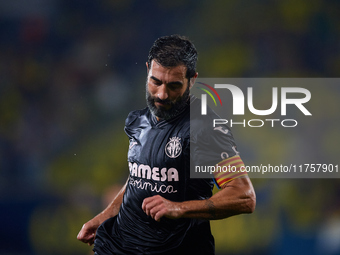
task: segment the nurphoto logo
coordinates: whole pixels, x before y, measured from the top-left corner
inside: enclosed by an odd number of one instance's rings
[[[246,97],[242,91],[238,86],[231,84],[214,84],[213,86],[202,82],[196,82],[204,86],[204,88],[197,86],[196,88],[206,92],[201,95],[201,115],[207,115],[207,96],[208,94],[216,106],[218,105],[215,98],[216,96],[220,103],[219,107],[223,107],[221,96],[216,89],[220,91],[224,90],[228,90],[232,97],[232,115],[235,116],[245,115],[245,101],[247,101],[247,106],[250,113],[259,116],[267,116],[276,112],[279,107],[280,109],[280,116],[287,116],[287,106],[292,105],[306,116],[312,116],[311,112],[306,108],[305,104],[311,100],[311,93],[308,89],[300,87],[280,87],[282,88],[274,87],[271,88],[271,106],[266,109],[259,109],[255,108],[254,104],[253,87],[247,87]],[[222,124],[229,124],[231,127],[237,125],[253,127],[262,127],[266,123],[274,127],[276,123],[280,123],[282,127],[294,127],[298,125],[298,121],[295,119],[280,119],[274,118],[258,119],[260,118],[254,119],[238,121],[231,119],[230,120],[221,118],[222,119],[213,119],[213,127]],[[290,98],[290,94],[298,95],[298,98]],[[278,94],[280,90],[280,97]]]

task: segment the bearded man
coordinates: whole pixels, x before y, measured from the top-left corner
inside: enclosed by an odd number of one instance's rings
[[[105,210],[83,225],[78,235],[79,240],[94,246],[93,250],[97,255],[128,254],[215,254],[214,239],[210,230],[210,220],[223,219],[237,214],[253,212],[255,207],[255,193],[251,182],[246,173],[238,171],[232,174],[215,176],[209,179],[190,178],[190,165],[205,162],[212,162],[225,166],[231,165],[239,169],[244,165],[239,155],[230,129],[226,126],[214,130],[205,120],[218,117],[210,108],[203,120],[194,114],[190,114],[190,109],[200,109],[200,100],[189,94],[198,75],[196,71],[197,52],[193,43],[186,38],[176,35],[162,37],[156,40],[150,50],[146,65],[147,71],[146,94],[147,108],[129,113],[125,123],[125,130],[130,142],[128,157],[129,175],[125,185]],[[207,155],[202,147],[202,141],[212,148]],[[214,182],[221,189],[212,196]],[[206,139],[207,132],[210,138]]]

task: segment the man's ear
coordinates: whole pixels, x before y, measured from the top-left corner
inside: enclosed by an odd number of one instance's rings
[[[197,76],[198,78],[198,73],[196,72],[194,76],[190,79],[190,82],[189,89],[191,89],[195,83]]]
[[[147,73],[149,73],[149,69],[148,62],[146,62]]]

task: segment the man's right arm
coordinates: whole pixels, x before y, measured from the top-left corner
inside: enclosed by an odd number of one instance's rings
[[[110,204],[99,214],[89,221],[84,224],[82,228],[78,234],[77,239],[81,241],[90,245],[94,243],[95,236],[97,229],[100,225],[102,223],[106,220],[117,215],[121,206],[127,182],[125,184]]]

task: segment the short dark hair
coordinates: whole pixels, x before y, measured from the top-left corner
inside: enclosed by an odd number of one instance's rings
[[[152,60],[154,60],[159,64],[165,67],[172,67],[177,66],[182,64],[187,67],[186,78],[190,79],[194,76],[196,72],[197,52],[195,47],[191,41],[187,38],[179,35],[172,35],[168,36],[164,36],[157,39],[154,43],[149,52],[148,59],[148,64],[150,69]]]

